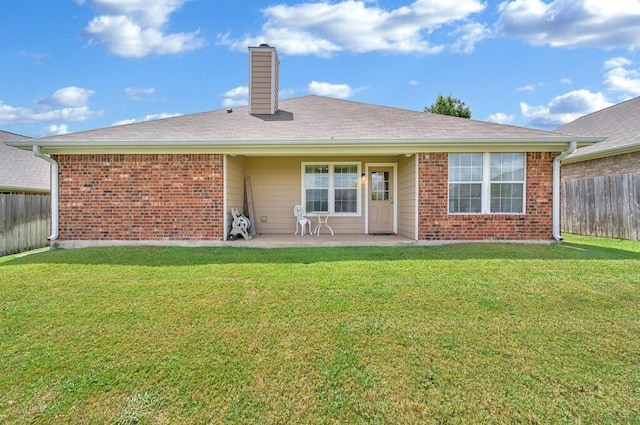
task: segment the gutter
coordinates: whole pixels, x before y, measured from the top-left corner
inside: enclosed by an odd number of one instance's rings
[[[598,150],[594,152],[581,152],[575,155],[572,155],[563,161],[564,164],[568,164],[598,159],[618,155],[622,155],[636,152],[640,151],[640,142],[630,145],[618,147],[614,147]]]
[[[553,164],[553,219],[552,228],[553,237],[557,242],[561,242],[562,238],[560,230],[560,169],[561,161],[577,149],[577,141],[571,141],[567,149],[560,154],[554,159]]]
[[[32,149],[35,156],[44,160],[51,164],[51,234],[48,238],[49,241],[53,241],[57,239],[59,235],[59,221],[58,198],[58,163],[49,156],[42,153],[38,144],[34,144]]]
[[[432,152],[449,152],[452,147],[463,149],[491,148],[499,150],[505,149],[517,149],[513,152],[552,152],[559,151],[568,143],[576,141],[579,147],[586,147],[605,139],[601,137],[565,136],[541,137],[492,137],[488,138],[450,137],[434,137],[427,136],[418,138],[389,138],[383,139],[367,138],[345,139],[341,138],[287,139],[263,139],[257,140],[235,139],[205,140],[84,140],[79,138],[60,140],[46,140],[46,146],[41,147],[48,154],[119,153],[131,154],[142,153],[189,153],[242,154],[263,155],[271,153],[274,149],[281,153],[293,153],[300,154],[300,149],[314,151],[319,149],[330,150],[346,149],[350,152],[358,150],[368,151],[373,150],[379,153],[419,153],[428,150]],[[7,142],[9,146],[30,150],[34,142]]]

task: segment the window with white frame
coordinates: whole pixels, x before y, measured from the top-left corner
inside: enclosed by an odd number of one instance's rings
[[[326,213],[352,215],[360,214],[359,178],[359,163],[302,163],[302,202],[308,213]]]
[[[449,153],[449,213],[523,213],[525,208],[525,153]]]

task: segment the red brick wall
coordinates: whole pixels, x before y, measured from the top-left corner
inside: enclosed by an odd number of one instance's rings
[[[552,166],[555,155],[551,153],[527,153],[526,214],[448,214],[448,153],[423,153],[418,156],[419,178],[418,188],[419,192],[419,236],[421,240],[552,240]]]
[[[627,174],[640,173],[640,151],[629,153],[575,163],[566,164],[562,165],[562,179],[567,180],[589,178],[604,176],[608,176],[620,174]]]
[[[57,155],[53,157],[59,163],[59,218],[60,240],[221,240],[223,236],[223,155],[153,154],[135,155],[113,154],[97,154],[93,155]]]

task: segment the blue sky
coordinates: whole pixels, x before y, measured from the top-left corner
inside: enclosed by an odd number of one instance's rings
[[[640,95],[640,0],[504,0],[330,1],[92,0],[4,0],[0,2],[0,130],[38,137],[247,104],[248,48],[265,42],[277,48],[280,58],[280,97],[294,97],[316,94],[419,111],[432,104],[439,94],[456,96],[470,107],[473,119],[546,129],[553,129],[580,116]]]

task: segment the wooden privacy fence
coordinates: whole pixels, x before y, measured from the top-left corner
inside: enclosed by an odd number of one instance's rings
[[[632,173],[581,179],[566,180],[562,182],[562,230],[569,233],[594,236],[634,240],[639,240],[640,232],[640,173]]]
[[[3,256],[49,245],[47,239],[50,233],[50,207],[51,199],[49,195],[17,194],[0,194],[0,256]]]

